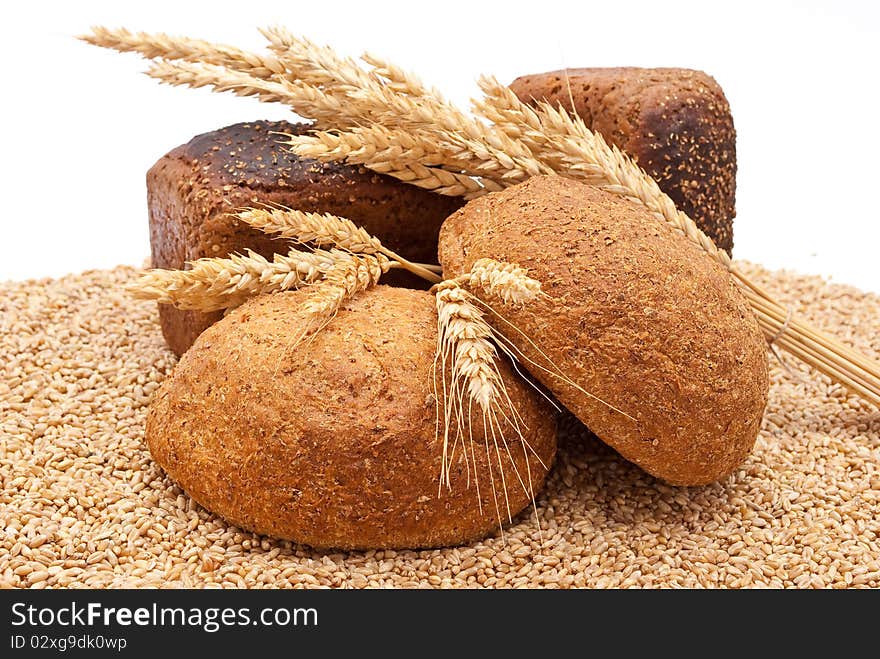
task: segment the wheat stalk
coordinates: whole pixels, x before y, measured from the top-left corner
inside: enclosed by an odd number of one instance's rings
[[[234,254],[227,258],[203,258],[189,263],[190,270],[169,270],[155,269],[146,272],[126,287],[135,297],[173,305],[179,308],[206,312],[235,307],[254,295],[297,288],[318,281],[337,264],[348,259],[348,255],[342,252],[318,250],[311,252],[292,250],[286,255],[275,254],[271,261],[248,249],[247,255]]]
[[[327,213],[322,214],[305,212],[283,207],[263,209],[259,208],[245,209],[235,214],[236,218],[261,231],[301,243],[312,243],[319,246],[332,245],[339,249],[359,254],[383,255],[401,267],[423,278],[431,283],[440,282],[440,277],[432,270],[435,266],[411,262],[383,245],[379,239],[348,219]]]

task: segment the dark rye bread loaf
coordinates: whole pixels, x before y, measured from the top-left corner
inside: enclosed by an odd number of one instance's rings
[[[185,262],[203,257],[223,257],[249,248],[267,257],[285,245],[237,221],[228,214],[240,207],[263,203],[275,203],[305,211],[334,213],[352,220],[412,261],[436,262],[437,237],[442,221],[462,204],[460,199],[441,196],[369,171],[363,168],[299,158],[286,150],[276,132],[301,134],[309,130],[309,124],[258,121],[236,124],[198,136],[162,157],[147,173],[148,204],[153,268],[183,268]],[[159,305],[162,330],[168,344],[178,356],[188,349],[199,334],[223,315],[219,312],[208,314]]]
[[[589,127],[635,159],[657,182],[662,190],[710,236],[719,247],[730,253],[733,246],[733,219],[735,215],[735,192],[736,162],[735,131],[729,105],[720,86],[712,77],[700,71],[675,68],[646,68],[622,67],[570,69],[517,77],[510,87],[521,100],[528,103],[543,100],[575,109]]]

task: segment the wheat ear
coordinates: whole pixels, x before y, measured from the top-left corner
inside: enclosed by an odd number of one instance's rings
[[[306,319],[306,326],[299,340],[311,333],[316,333],[334,318],[341,306],[356,295],[376,285],[382,274],[388,271],[393,265],[384,255],[360,255],[346,254],[324,273],[324,279],[314,287],[303,306]]]
[[[374,88],[381,85],[381,81],[364,70],[349,58],[339,56],[332,48],[318,45],[303,37],[297,36],[280,26],[272,26],[260,29],[261,34],[267,39],[270,49],[284,65],[288,76],[337,93],[344,93],[351,90]]]
[[[90,34],[80,35],[80,39],[93,45],[111,49],[121,52],[132,52],[137,53],[148,59],[180,60],[189,62],[220,66],[235,71],[241,72],[260,79],[268,79],[285,73],[284,65],[273,55],[252,53],[232,46],[179,36],[173,36],[162,33],[131,32],[123,28],[112,29],[102,26],[93,26]]]
[[[472,303],[470,294],[453,281],[444,281],[434,287],[438,319],[438,344],[434,365],[435,398],[443,410],[442,423],[438,412],[438,433],[442,433],[440,488],[451,486],[451,468],[458,449],[466,465],[469,482],[472,462],[478,502],[481,510],[480,486],[475,453],[472,420],[475,411],[481,415],[490,484],[499,527],[504,523],[498,491],[502,492],[508,521],[512,520],[504,462],[505,455],[513,467],[517,479],[525,492],[533,498],[530,473],[524,479],[516,466],[504,429],[508,426],[522,443],[527,465],[529,446],[523,435],[523,422],[507,391],[496,362],[498,355],[493,339],[494,331],[485,321],[480,310]],[[498,466],[497,480],[493,466],[496,462]]]
[[[370,95],[368,102],[371,106],[388,102],[400,106],[383,113],[371,111],[363,121],[368,125],[354,127],[344,131],[324,132],[311,136],[292,136],[289,144],[297,155],[325,160],[345,160],[443,194],[460,194],[470,198],[520,182],[534,175],[554,173],[550,168],[522,151],[515,153],[512,140],[505,146],[504,140],[473,120],[461,124],[420,107],[405,107],[409,99],[400,95],[384,94],[387,98],[383,100]],[[429,167],[436,184],[419,173],[424,166]],[[446,181],[436,173],[444,169],[449,175]],[[472,176],[477,182],[468,181]]]
[[[333,50],[294,36],[279,26],[262,30],[275,54],[271,56],[253,54],[228,46],[199,40],[99,28],[82,38],[92,44],[124,51],[137,52],[149,58],[169,60],[155,63],[148,74],[170,84],[210,88],[288,105],[299,115],[314,120],[319,128],[353,129],[374,124],[404,129],[437,145],[430,157],[435,162],[428,171],[423,168],[424,154],[392,162],[383,157],[376,164],[369,158],[360,164],[443,194],[461,194],[472,197],[500,187],[497,183],[475,185],[462,173],[463,169],[478,177],[504,176],[507,182],[521,181],[533,175],[551,171],[530,155],[529,150],[492,127],[470,117],[428,89],[413,75],[365,54],[364,60],[379,65],[367,72],[350,59],[339,57]],[[370,133],[356,135],[366,138],[369,146]]]
[[[452,164],[451,157],[438,148],[432,141],[399,129],[390,129],[378,124],[364,127],[356,127],[346,132],[317,131],[310,135],[288,135],[286,142],[298,156],[328,161],[344,160],[349,163],[363,165],[374,171],[443,195],[473,197],[492,191],[503,189],[503,185],[487,176],[463,174],[459,171],[454,171],[456,166],[460,169],[463,163]]]
[[[219,66],[184,62],[175,62],[159,61],[152,64],[145,73],[150,77],[173,86],[186,86],[192,88],[210,87],[215,92],[230,92],[241,97],[255,97],[262,102],[273,103],[285,103],[286,91],[284,85],[280,83],[256,78],[245,73],[229,70]]]
[[[93,27],[93,33],[79,37],[90,44],[123,52],[137,52],[146,58],[155,60],[146,74],[168,84],[195,88],[208,87],[217,92],[229,92],[246,97],[254,97],[263,102],[276,102],[285,104],[301,116],[310,118],[318,128],[338,127],[340,121],[347,113],[339,97],[326,94],[319,89],[287,75],[284,66],[274,55],[253,53],[222,44],[164,34],[132,33],[127,30]]]
[[[348,219],[327,213],[321,214],[300,211],[280,206],[269,208],[251,208],[242,210],[233,216],[239,220],[265,233],[276,234],[280,237],[301,243],[312,243],[319,246],[331,246],[357,254],[383,255],[403,268],[423,278],[430,283],[438,283],[441,279],[429,264],[413,263],[383,245],[379,239]]]
[[[331,48],[319,46],[303,38],[297,37],[278,26],[262,30],[275,54],[288,70],[287,75],[348,101],[345,112],[336,127],[340,129],[375,123],[391,129],[405,129],[416,136],[431,137],[446,158],[448,169],[459,170],[463,162],[478,170],[475,175],[490,175],[503,167],[503,174],[509,179],[523,180],[532,175],[550,172],[528,150],[492,127],[464,113],[441,97],[429,92],[418,78],[386,62],[380,62],[370,55],[362,56],[366,63],[379,63],[372,72],[364,70],[351,59],[338,56]],[[382,79],[390,76],[390,85]]]
[[[190,270],[169,270],[155,269],[146,272],[126,287],[135,297],[173,305],[179,308],[206,312],[235,307],[254,295],[297,288],[318,281],[337,264],[348,261],[349,256],[343,252],[318,250],[311,252],[292,250],[285,256],[276,253],[271,261],[248,249],[247,255],[232,255],[227,258],[205,258],[190,262]]]
[[[320,90],[305,84],[291,82],[283,78],[269,79],[260,79],[243,72],[227,69],[219,66],[184,62],[157,61],[152,64],[146,72],[149,76],[171,85],[195,88],[208,87],[219,93],[228,92],[245,97],[255,97],[262,102],[286,104],[299,115],[309,117],[317,127],[334,125],[342,112],[340,100],[328,95]]]
[[[528,276],[528,271],[518,264],[499,261],[488,258],[482,258],[475,261],[470,271],[456,278],[457,282],[481,288],[485,291],[499,298],[505,303],[520,306],[535,300],[540,296],[548,297],[542,290],[540,282]]]

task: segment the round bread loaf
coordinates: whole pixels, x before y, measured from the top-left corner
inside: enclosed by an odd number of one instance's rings
[[[474,411],[473,439],[458,448],[451,465],[451,486],[439,491],[443,441],[438,437],[432,370],[437,337],[437,318],[432,295],[424,291],[378,286],[347,303],[324,329],[293,348],[290,342],[304,326],[301,310],[306,290],[268,295],[249,301],[206,330],[181,360],[152,400],[146,426],[146,441],[156,462],[201,505],[245,529],[322,548],[356,549],[433,547],[458,544],[483,536],[527,506],[542,484],[557,450],[553,409],[503,362],[499,364],[511,398],[523,421],[523,441],[505,426],[506,447],[487,449],[481,417]],[[469,466],[464,461],[462,448],[468,448]]]
[[[672,484],[702,485],[727,475],[742,462],[756,440],[768,394],[768,370],[765,341],[750,308],[726,271],[711,257],[635,203],[590,186],[560,177],[535,177],[519,185],[476,199],[448,218],[440,231],[440,257],[446,278],[468,271],[476,259],[487,257],[521,264],[538,280],[549,297],[518,308],[499,302],[493,306],[527,335],[570,380],[607,403],[603,404],[543,370],[523,364],[599,437],[648,472]],[[531,359],[548,368],[547,360],[528,341],[490,315],[486,317]]]

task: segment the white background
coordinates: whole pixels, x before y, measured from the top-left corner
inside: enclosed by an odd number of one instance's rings
[[[162,86],[140,74],[147,66],[141,58],[93,48],[72,38],[94,23],[202,37],[252,48],[263,47],[255,26],[278,23],[353,56],[370,49],[415,71],[463,104],[477,91],[472,81],[483,71],[508,81],[520,74],[577,66],[675,66],[705,69],[721,83],[731,104],[738,133],[739,167],[735,255],[771,266],[811,272],[880,292],[880,273],[876,256],[880,235],[878,203],[880,12],[872,2],[792,2],[730,3],[657,1],[489,3],[477,2],[266,2],[260,1],[152,2],[5,3],[0,35],[2,77],[0,279],[50,276],[123,263],[140,264],[148,253],[144,174],[157,157],[196,134],[238,121],[289,116],[284,108],[229,96]]]

